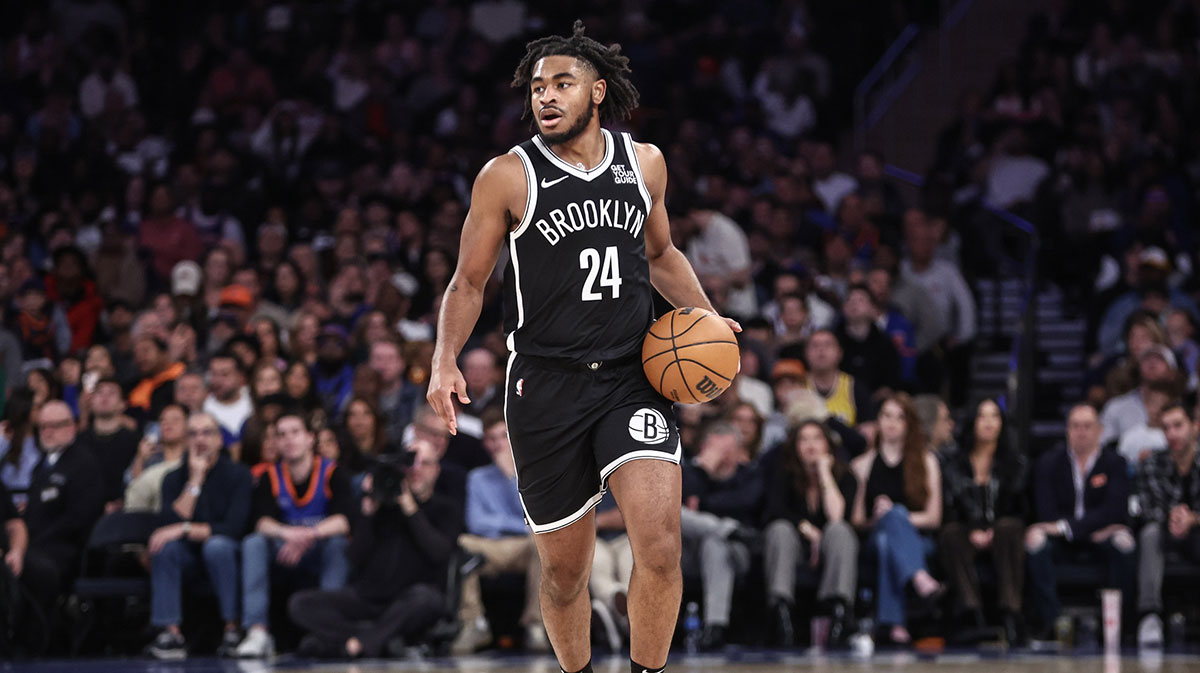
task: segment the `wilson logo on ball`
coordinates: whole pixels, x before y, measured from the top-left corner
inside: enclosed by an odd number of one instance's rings
[[[702,380],[696,384],[696,390],[710,400],[723,392],[724,388],[711,380],[708,376],[704,376]]]
[[[670,437],[670,430],[664,415],[655,409],[647,408],[641,408],[631,416],[628,427],[631,437],[641,443],[653,445],[663,443]]]

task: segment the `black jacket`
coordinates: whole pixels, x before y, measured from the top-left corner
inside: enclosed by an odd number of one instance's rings
[[[944,522],[960,522],[970,529],[985,529],[993,526],[998,519],[1008,517],[1024,520],[1028,514],[1027,491],[1027,463],[1024,457],[1011,450],[1003,449],[998,451],[994,459],[991,478],[986,485],[975,484],[974,471],[968,451],[960,451],[946,458],[943,465],[943,482],[945,487]]]
[[[251,472],[244,466],[233,462],[223,453],[207,475],[198,498],[190,521],[209,524],[213,535],[222,535],[238,541],[245,535],[250,525],[252,482]],[[173,506],[186,485],[189,469],[186,456],[182,465],[164,476],[161,489],[162,493],[160,525],[168,525],[182,521]]]
[[[86,448],[97,462],[104,483],[104,500],[107,502],[122,499],[125,488],[125,474],[136,454],[141,434],[125,427],[110,435],[100,435],[92,428],[80,433],[76,444]]]
[[[77,565],[93,526],[103,512],[103,483],[99,477],[99,468],[90,453],[78,445],[71,445],[64,450],[53,467],[47,467],[45,454],[33,472],[24,518],[28,529],[31,548],[35,548],[53,558],[61,572],[73,570]]]
[[[748,526],[757,526],[760,522],[765,488],[761,468],[756,464],[744,464],[739,466],[733,476],[723,481],[714,480],[700,467],[691,461],[683,466],[682,482],[683,497],[685,501],[692,496],[699,496],[699,510],[723,517],[730,517]]]
[[[389,603],[405,589],[416,584],[429,584],[440,590],[444,587],[446,564],[455,548],[463,527],[463,511],[451,499],[435,493],[428,501],[419,504],[418,511],[407,517],[398,506],[385,507],[372,516],[357,516],[353,522],[351,540],[347,554],[351,565],[351,587],[365,599],[380,603]]]
[[[797,492],[792,475],[782,467],[782,452],[790,447],[784,446],[763,456],[761,465],[766,477],[765,504],[762,519],[764,525],[776,520],[783,519],[795,525],[805,519],[818,528],[824,528],[829,519],[822,505],[815,512],[809,509],[806,494]],[[857,489],[857,481],[851,471],[845,470],[839,477],[836,469],[834,473],[839,490],[845,500],[844,521],[849,520]]]
[[[1037,522],[1066,520],[1071,540],[1085,540],[1094,532],[1107,526],[1126,522],[1130,487],[1126,460],[1114,451],[1102,451],[1091,472],[1085,476],[1083,501],[1084,513],[1082,518],[1075,518],[1075,492],[1071,464],[1072,458],[1067,448],[1063,447],[1043,454],[1037,462],[1034,474],[1034,498],[1035,518]]]
[[[873,392],[881,387],[897,389],[900,383],[900,357],[895,345],[887,335],[873,323],[865,340],[859,341],[850,337],[843,322],[835,328],[835,335],[843,351],[843,358],[840,366],[841,370],[851,375]]]

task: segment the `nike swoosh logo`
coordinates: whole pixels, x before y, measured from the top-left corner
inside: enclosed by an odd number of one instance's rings
[[[547,179],[543,178],[541,182],[541,188],[548,188],[566,179],[570,176],[563,176],[557,179],[548,181]]]

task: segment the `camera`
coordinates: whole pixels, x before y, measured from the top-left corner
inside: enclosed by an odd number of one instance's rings
[[[396,500],[403,492],[405,480],[415,461],[415,452],[404,449],[394,453],[385,453],[374,458],[368,472],[372,477],[373,485],[370,497],[381,505],[395,504]]]

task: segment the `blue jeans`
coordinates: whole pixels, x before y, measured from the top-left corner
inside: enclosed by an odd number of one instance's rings
[[[1044,627],[1051,627],[1059,616],[1061,607],[1058,596],[1056,565],[1066,563],[1084,564],[1089,563],[1104,564],[1107,572],[1106,587],[1121,589],[1124,597],[1122,604],[1125,611],[1135,605],[1134,596],[1137,572],[1137,558],[1135,549],[1123,551],[1113,544],[1112,539],[1102,543],[1093,543],[1087,540],[1074,542],[1058,538],[1049,538],[1041,549],[1028,552],[1026,557],[1034,609],[1039,624]]]
[[[242,541],[242,563],[243,626],[267,625],[270,601],[270,579],[269,572],[284,541],[280,539],[272,539],[256,533],[248,536]],[[329,590],[342,588],[348,579],[349,563],[346,554],[348,543],[346,536],[335,536],[318,541],[308,550],[294,569],[307,578],[317,578],[320,589]]]
[[[166,544],[151,560],[152,624],[159,627],[181,624],[182,618],[182,593],[185,580],[198,579],[201,561],[217,597],[222,618],[227,622],[236,622],[237,612],[238,542],[228,537],[219,535],[211,537],[202,543],[178,540]]]
[[[925,569],[925,555],[932,551],[932,541],[922,538],[909,519],[909,511],[903,505],[895,505],[877,524],[872,534],[872,539],[878,555],[878,576],[877,599],[878,623],[888,625],[905,625],[907,617],[906,606],[906,588],[908,583],[917,572]]]

